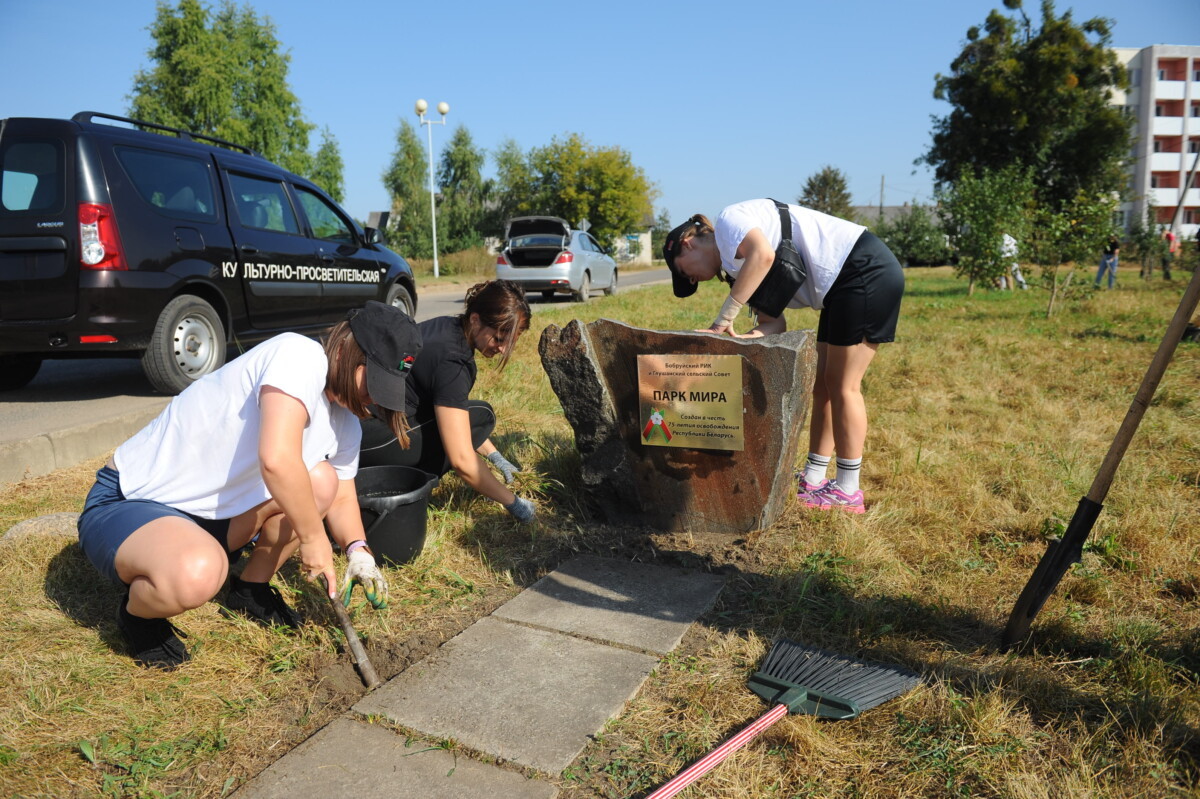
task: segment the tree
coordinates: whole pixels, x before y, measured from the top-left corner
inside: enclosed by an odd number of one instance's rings
[[[818,211],[845,219],[850,219],[854,213],[845,175],[838,169],[827,165],[807,179],[801,195],[796,199],[799,204]]]
[[[525,154],[514,139],[506,138],[492,154],[496,170],[495,184],[491,199],[491,211],[485,220],[485,230],[501,238],[504,234],[504,226],[507,219],[520,213],[518,207],[522,199],[529,197],[532,191],[533,180]]]
[[[667,235],[673,227],[672,222],[666,210],[662,209],[655,219],[654,225],[651,229],[651,257],[656,259],[661,257],[662,247]]]
[[[1090,272],[1095,255],[1112,231],[1112,218],[1119,198],[1115,192],[1080,192],[1060,208],[1051,208],[1043,204],[1033,208],[1025,250],[1030,260],[1042,266],[1042,280],[1050,292],[1046,315],[1048,319],[1052,314],[1056,300],[1060,298],[1073,299],[1090,296],[1093,284],[1084,277],[1072,284],[1080,271]],[[1069,270],[1060,278],[1060,271],[1063,264],[1069,264]]]
[[[595,147],[578,134],[572,133],[561,139],[556,136],[549,145],[534,148],[521,160],[513,143],[502,148],[497,157],[499,205],[509,214],[530,214],[559,216],[574,227],[586,218],[591,226],[589,231],[598,241],[605,242],[643,226],[652,214],[652,203],[657,193],[642,169],[634,164],[629,154],[618,147]]]
[[[1114,87],[1128,88],[1126,71],[1110,48],[1109,21],[1097,17],[1076,25],[1070,11],[1056,16],[1052,0],[1043,0],[1041,27],[1034,29],[1019,0],[1003,0],[1006,8],[1020,13],[1021,21],[994,9],[987,18],[982,35],[976,26],[967,31],[967,43],[952,63],[950,75],[937,74],[934,95],[954,107],[947,116],[935,119],[931,149],[917,161],[934,167],[939,186],[949,185],[965,171],[1000,170],[1012,165],[1032,168],[1037,175],[1041,201],[1055,207],[1070,204],[1080,191],[1091,193],[1119,190],[1123,183],[1122,159],[1129,150],[1129,121],[1110,101]]]
[[[397,134],[397,141],[390,164],[381,177],[391,199],[391,214],[387,234],[388,242],[408,257],[420,257],[427,258],[432,256],[432,236],[426,152],[413,127],[406,119],[402,119]]]
[[[344,166],[339,147],[330,130],[326,127],[322,132],[322,142],[314,157],[310,178],[313,182],[322,188],[331,198],[340,203],[344,201],[344,193],[343,172]]]
[[[448,145],[443,152],[437,174],[437,182],[441,190],[442,198],[438,206],[439,248],[445,252],[456,252],[483,244],[483,229],[492,182],[483,180],[481,170],[487,157],[484,151],[475,147],[471,135],[465,126],[460,125],[455,130]]]
[[[990,285],[1000,277],[1007,275],[1011,262],[1003,253],[1003,235],[1007,233],[1022,243],[1027,230],[1028,204],[1032,193],[1033,179],[1030,171],[1011,166],[1000,170],[982,169],[978,176],[969,168],[965,168],[951,188],[939,190],[938,198],[943,210],[945,230],[958,252],[957,274],[968,279],[968,294],[972,293],[978,281]]]
[[[214,16],[199,0],[179,0],[177,7],[161,2],[150,30],[154,44],[148,54],[154,66],[135,75],[129,115],[139,119],[218,137],[253,148],[268,159],[299,175],[308,175],[313,161],[308,149],[312,125],[302,117],[299,101],[288,86],[287,78],[290,56],[282,51],[270,18],[259,19],[249,5],[240,9],[225,0]]]
[[[879,223],[874,229],[875,233],[905,265],[935,265],[949,263],[950,253],[945,234],[934,216],[925,207],[914,205],[908,207],[892,221]]]

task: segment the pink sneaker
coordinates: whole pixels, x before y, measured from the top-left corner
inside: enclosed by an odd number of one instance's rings
[[[861,514],[865,512],[864,492],[860,490],[851,493],[847,493],[841,490],[834,481],[830,480],[809,496],[805,503],[806,507],[827,510],[836,509],[856,514]]]
[[[817,483],[810,483],[806,480],[802,471],[796,473],[797,495],[798,500],[805,503],[809,502],[813,494],[821,489],[829,483],[829,479],[824,479]]]

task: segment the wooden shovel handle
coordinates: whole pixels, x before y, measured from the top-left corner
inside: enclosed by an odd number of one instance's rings
[[[370,661],[353,625],[348,613],[337,597],[329,594],[330,589],[324,575],[320,575],[318,580],[331,604],[335,615],[344,634],[353,659],[363,681],[368,690],[373,690],[379,686],[381,682]]]
[[[1194,270],[1190,282],[1162,341],[1145,375],[1132,403],[1086,496],[1095,503],[1102,504],[1112,483],[1117,468],[1152,399],[1188,323],[1200,300],[1200,267]]]

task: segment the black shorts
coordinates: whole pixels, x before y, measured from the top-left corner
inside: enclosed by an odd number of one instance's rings
[[[897,259],[882,241],[869,231],[864,231],[852,249],[838,276],[824,299],[824,307],[819,316],[816,341],[839,346],[852,346],[862,342],[883,343],[894,341],[904,284],[903,270]]]

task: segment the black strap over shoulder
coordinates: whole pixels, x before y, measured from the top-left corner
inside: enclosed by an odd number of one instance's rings
[[[781,228],[781,236],[783,240],[790,240],[792,237],[792,232],[790,214],[788,204],[769,198],[774,203],[780,216]]]

